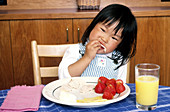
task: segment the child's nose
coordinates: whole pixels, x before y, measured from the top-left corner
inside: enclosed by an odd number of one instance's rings
[[[102,36],[101,39],[103,42],[108,43],[108,38],[106,36]]]

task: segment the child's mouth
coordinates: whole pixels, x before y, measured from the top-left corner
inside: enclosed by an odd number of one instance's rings
[[[101,44],[101,48],[105,50],[103,51],[106,52],[106,47],[105,46]]]

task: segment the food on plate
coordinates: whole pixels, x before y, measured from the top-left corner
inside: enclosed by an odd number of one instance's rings
[[[118,83],[122,83],[123,85],[123,81],[121,79],[117,79],[116,81],[116,85]]]
[[[109,85],[108,84],[104,90],[104,92],[111,92],[113,96],[116,94],[116,90],[114,86],[110,84]]]
[[[62,101],[67,102],[76,102],[77,99],[83,99],[87,97],[87,96],[90,97],[95,97],[97,95],[94,90],[95,84],[86,83],[84,80],[80,79],[78,80],[72,79],[70,80],[64,84],[58,89],[59,93],[59,94],[56,93],[57,98]],[[75,97],[76,95],[76,99]],[[74,98],[71,98],[72,97]]]
[[[70,83],[67,83],[61,86],[61,90],[66,90],[64,91],[70,92],[74,91],[75,89],[79,89],[83,87],[81,86],[85,85],[85,82],[82,80],[78,80],[72,79],[68,82]]]
[[[102,102],[107,101],[107,99],[103,99],[102,96],[96,96],[98,97],[86,98],[79,100],[76,101],[79,103],[89,103],[98,102]]]
[[[59,100],[66,102],[70,102],[74,103],[78,102],[79,103],[84,103],[99,102],[103,102],[112,99],[120,94],[124,91],[125,91],[125,87],[123,81],[120,79],[114,80],[116,79],[109,79],[103,76],[102,76],[98,78],[97,83],[98,84],[91,84],[87,83],[83,80],[74,80],[72,79],[67,83],[61,86],[59,94]]]
[[[97,93],[101,93],[99,94],[103,93],[103,94],[102,98],[110,100],[111,99],[113,99],[116,93],[120,94],[125,91],[125,87],[122,80],[120,79],[114,80],[116,79],[108,79],[102,76],[100,77],[99,77],[97,85],[95,87],[95,92]]]
[[[109,79],[103,76],[102,76],[98,78],[98,82],[102,82],[102,83],[106,84],[106,83]]]
[[[68,92],[74,91],[73,90],[73,88],[67,84],[65,84],[61,86],[60,90],[64,90]]]
[[[86,83],[82,80],[77,80],[71,79],[71,80],[68,84],[69,86],[75,89],[78,89],[83,85]]]
[[[105,99],[109,99],[107,100],[113,99],[114,95],[110,92],[109,91],[105,91],[103,94],[102,98]]]
[[[84,85],[80,88],[79,92],[80,90],[80,93],[85,93],[89,92],[94,91],[94,85]]]
[[[113,79],[109,79],[106,83],[106,85],[109,85],[110,84],[115,87],[116,85],[116,81],[113,77]]]
[[[106,86],[105,84],[100,81],[98,81],[97,85],[95,87],[95,92],[98,93],[103,93]]]
[[[59,96],[59,100],[66,102],[76,103],[77,101],[77,97],[73,94],[63,90],[61,90]]]
[[[120,94],[121,93],[124,91],[125,91],[125,86],[121,83],[117,83],[116,86],[116,92]]]

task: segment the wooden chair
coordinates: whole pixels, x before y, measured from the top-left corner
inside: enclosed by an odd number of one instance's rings
[[[33,66],[34,80],[34,84],[36,85],[40,85],[41,83],[41,78],[44,77],[57,77],[58,75],[58,66],[52,67],[40,67],[39,57],[63,57],[64,54],[66,50],[69,46],[73,45],[75,44],[71,44],[55,45],[37,45],[37,43],[35,40],[31,42],[32,56]],[[130,61],[127,65],[127,72],[126,83],[129,83],[130,67]]]
[[[119,70],[118,76],[118,80],[120,77],[124,82],[129,83],[130,79],[130,61],[125,65],[121,66],[118,70]],[[125,75],[126,75],[126,76],[125,77]]]
[[[129,83],[130,77],[130,60],[127,64],[127,72],[126,83]]]
[[[66,50],[69,46],[74,45],[72,44],[55,45],[37,45],[37,43],[34,39],[31,43],[32,55],[33,68],[34,78],[34,84],[36,85],[40,85],[41,83],[41,78],[44,77],[57,77],[58,75],[58,66],[52,67],[40,67],[39,57],[63,57],[64,54]]]

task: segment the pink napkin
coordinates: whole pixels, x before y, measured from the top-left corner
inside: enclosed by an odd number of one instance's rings
[[[43,85],[31,86],[27,86],[23,85],[25,86],[18,86],[12,87],[10,91],[8,93],[6,98],[0,108],[0,111],[4,111],[5,112],[5,111],[9,112],[9,111],[13,112],[16,111],[14,112],[23,111],[37,111],[39,107],[41,97],[41,93],[44,86]]]

